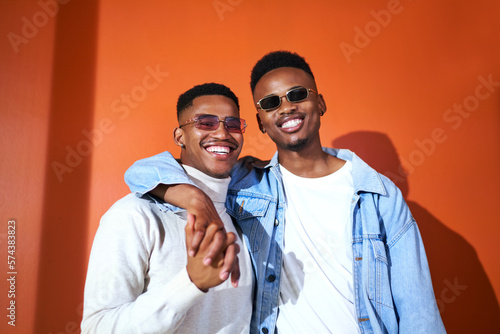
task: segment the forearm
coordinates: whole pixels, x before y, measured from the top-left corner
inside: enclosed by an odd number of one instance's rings
[[[399,317],[399,327],[400,333],[445,333],[433,290],[432,282],[426,255],[420,234],[416,223],[413,221],[408,223],[409,227],[396,243],[391,246],[389,251],[392,265],[391,271],[392,275],[391,286],[393,294],[393,298]]]
[[[198,211],[202,208],[207,206],[212,203],[210,198],[201,190],[194,185],[184,184],[174,184],[172,185],[160,184],[149,192],[150,193],[170,204],[185,209],[194,214],[194,212]]]
[[[206,194],[195,186],[186,174],[184,170],[169,152],[164,152],[154,156],[136,161],[125,173],[125,180],[132,192],[142,195],[148,192],[170,204],[187,210],[194,215],[199,218],[202,211],[205,210],[205,216],[209,216],[212,220],[218,220],[219,218],[211,200]]]

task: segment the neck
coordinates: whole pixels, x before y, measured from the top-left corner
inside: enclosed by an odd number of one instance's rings
[[[188,165],[183,165],[186,172],[193,183],[210,197],[213,202],[224,203],[226,199],[227,191],[228,186],[231,178],[217,178],[207,174],[195,168]]]
[[[305,147],[298,151],[293,151],[283,148],[278,148],[278,162],[289,171],[294,174],[301,177],[312,178],[322,177],[333,173],[342,167],[345,161],[337,158],[322,151],[321,144],[319,144],[312,147]]]

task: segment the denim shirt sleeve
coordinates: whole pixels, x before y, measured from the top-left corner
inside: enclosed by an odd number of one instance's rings
[[[173,184],[189,184],[194,185],[194,183],[190,180],[182,167],[169,152],[166,151],[154,156],[136,161],[125,173],[125,183],[129,186],[130,190],[138,196],[141,196],[149,192],[160,184],[172,185]]]

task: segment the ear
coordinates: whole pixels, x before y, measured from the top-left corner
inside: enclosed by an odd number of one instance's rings
[[[185,147],[184,136],[184,132],[181,128],[177,127],[176,127],[173,132],[173,137],[175,144],[183,148]]]
[[[318,98],[318,104],[320,112],[320,116],[322,116],[326,113],[327,109],[326,104],[322,95],[323,94],[318,94],[317,100]]]
[[[256,115],[256,117],[259,128],[262,133],[266,133],[266,131],[263,125],[262,124],[259,114],[258,112]]]

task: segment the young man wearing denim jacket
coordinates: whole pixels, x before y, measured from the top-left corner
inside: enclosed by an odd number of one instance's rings
[[[320,118],[326,111],[326,103],[318,90],[311,70],[303,58],[296,54],[279,50],[264,56],[254,67],[251,78],[251,86],[260,129],[276,143],[277,152],[269,163],[250,157],[242,158],[232,170],[226,205],[228,213],[235,218],[242,231],[251,255],[257,282],[251,328],[252,333],[301,333],[305,332],[378,333],[445,333],[436,303],[426,256],[419,230],[398,188],[388,179],[371,168],[352,152],[345,150],[323,149],[319,137]],[[167,152],[137,162],[126,172],[126,180],[133,192],[142,193],[158,190],[159,183],[189,187],[189,180],[180,176],[183,172]]]

